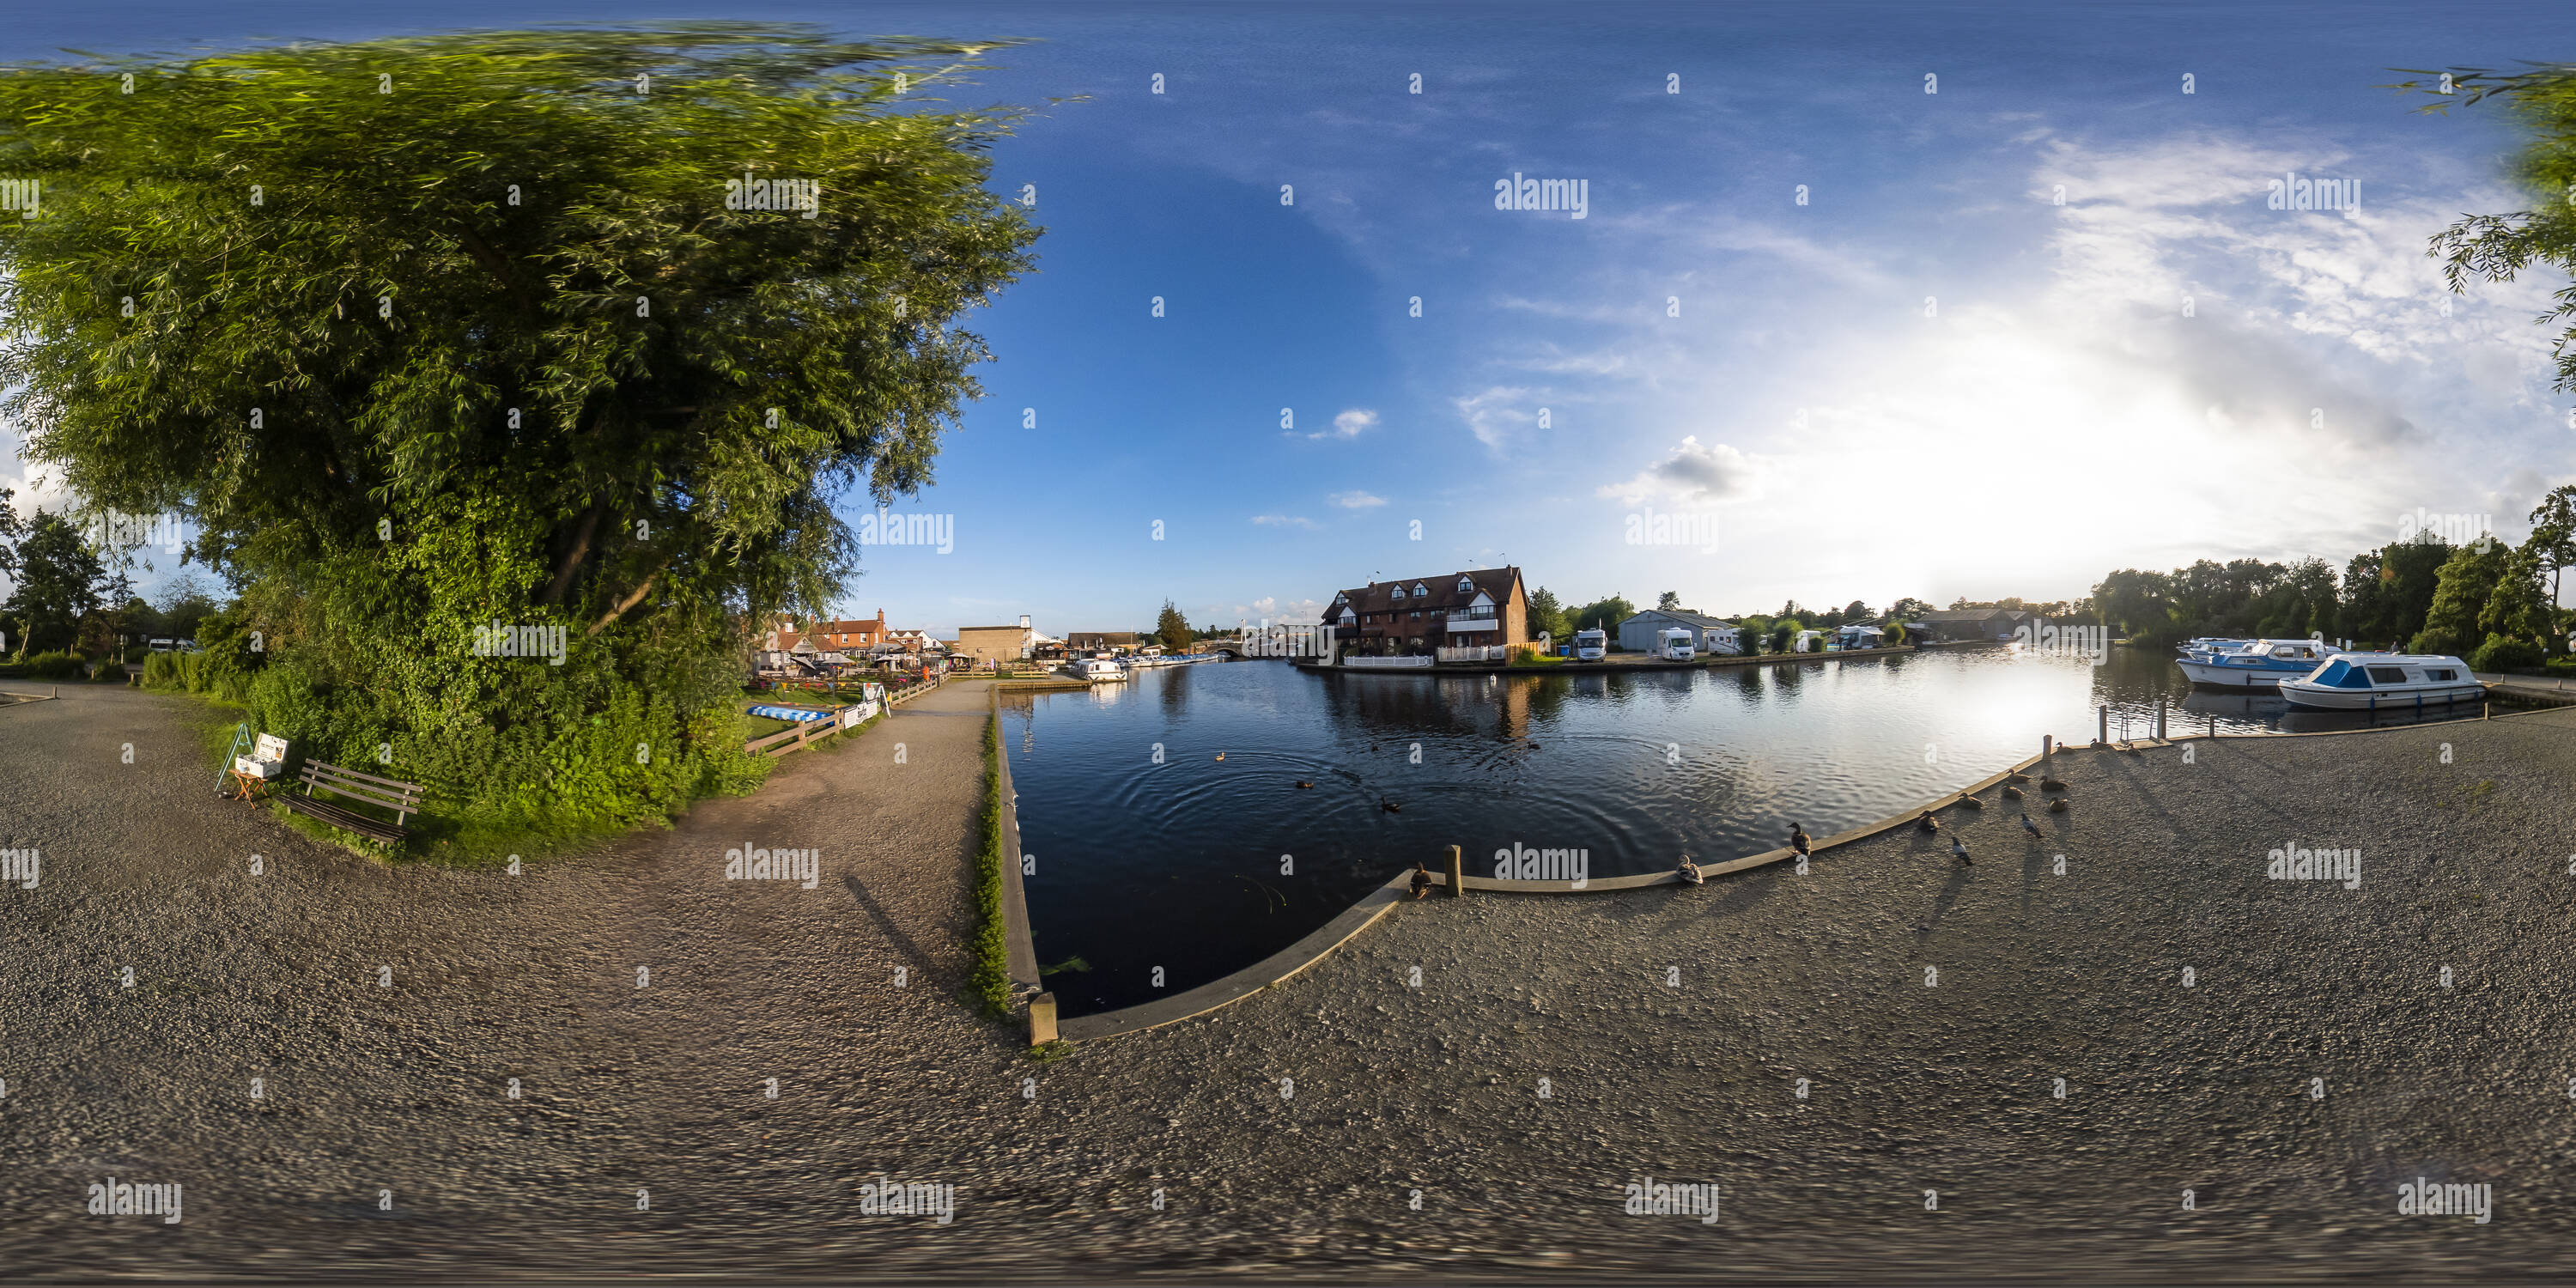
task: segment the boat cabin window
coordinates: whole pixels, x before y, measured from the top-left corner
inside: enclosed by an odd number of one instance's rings
[[[2425,674],[2429,680],[2440,681],[2450,681],[2456,678],[2454,671],[2447,668],[2440,669],[2428,669]]]
[[[2404,684],[2407,678],[2403,669],[2395,666],[2382,666],[2374,665],[2366,668],[2371,680],[2378,684]]]
[[[2299,655],[2301,651],[2288,646],[2280,646],[2273,649],[2271,655],[2276,658],[2286,659],[2293,658]]]

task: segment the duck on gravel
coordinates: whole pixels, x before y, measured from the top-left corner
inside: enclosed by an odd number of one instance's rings
[[[1928,810],[1920,814],[1917,821],[1918,830],[1928,833],[1937,833],[1939,829],[1939,822]]]
[[[2007,799],[2014,800],[2020,800],[2024,798],[2024,792],[2019,788],[2008,783],[2002,789],[2003,796]]]
[[[1963,807],[1974,810],[1982,810],[1985,806],[1984,802],[1978,797],[1972,794],[1963,794],[1959,803]]]
[[[2065,813],[2068,809],[2068,803],[2065,797],[2051,798],[2048,805],[2049,812],[2056,813]]]
[[[2061,792],[2066,790],[2066,784],[2053,778],[2044,777],[2041,781],[2041,791],[2046,792]]]
[[[2008,782],[2017,784],[2032,781],[2029,775],[2015,771],[2007,773],[2006,778]]]

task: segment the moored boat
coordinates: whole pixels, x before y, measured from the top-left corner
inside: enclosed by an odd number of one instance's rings
[[[2193,685],[2225,689],[2268,688],[2313,672],[2327,657],[2343,652],[2332,645],[2309,639],[2259,639],[2244,642],[2237,648],[2192,653],[2175,659]]]
[[[1130,678],[1127,668],[1115,659],[1104,654],[1085,661],[1080,669],[1083,678],[1095,683],[1123,681]]]
[[[2414,710],[2433,705],[2452,705],[2484,699],[2485,687],[2462,660],[2455,656],[2338,652],[2305,677],[2279,682],[2278,694],[2292,705],[2314,709],[2350,711]]]

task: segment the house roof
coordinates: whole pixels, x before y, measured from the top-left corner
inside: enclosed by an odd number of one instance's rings
[[[1939,610],[1921,614],[1920,620],[1929,623],[1956,622],[1979,622],[1990,621],[2000,617],[2026,617],[2031,614],[2026,610],[1989,609]]]
[[[1029,631],[1034,629],[1015,624],[988,626],[967,626],[959,628],[961,632],[974,631],[1007,631],[1016,632]]]
[[[1723,619],[1683,610],[1655,609],[1642,610],[1619,624],[1624,627],[1628,623],[1642,618],[1653,617],[1667,618],[1677,623],[1702,629],[1731,629],[1736,625]]]
[[[1132,644],[1138,642],[1141,637],[1139,632],[1125,631],[1091,632],[1075,631],[1068,633],[1067,641],[1097,641]]]
[[[1497,569],[1454,571],[1438,575],[1370,583],[1367,587],[1342,590],[1324,614],[1328,620],[1337,617],[1344,605],[1362,614],[1399,610],[1443,610],[1470,606],[1480,591],[1490,596],[1497,608],[1507,603],[1520,578],[1516,566]],[[1402,601],[1394,600],[1392,591],[1401,586],[1407,593]],[[1462,592],[1457,588],[1462,577],[1470,581],[1472,589]],[[1419,583],[1427,592],[1418,598],[1410,592]]]

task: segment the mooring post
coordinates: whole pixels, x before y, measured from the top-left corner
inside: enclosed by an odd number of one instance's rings
[[[2041,758],[2041,766],[2045,776],[2053,751],[2053,735],[2043,734]]]
[[[1039,992],[1030,999],[1028,1009],[1030,1037],[1028,1042],[1033,1047],[1058,1040],[1056,1000],[1051,992]]]
[[[2160,697],[2158,701],[2155,730],[2155,737],[2158,742],[2163,742],[2167,740],[2167,707],[2166,700]]]
[[[1447,894],[1453,898],[1463,896],[1465,877],[1463,863],[1463,847],[1456,845],[1447,846]]]
[[[2107,704],[2097,708],[2097,742],[2108,743],[2108,737]]]

